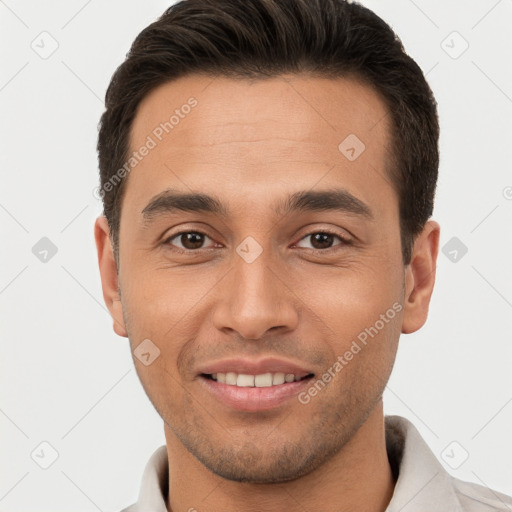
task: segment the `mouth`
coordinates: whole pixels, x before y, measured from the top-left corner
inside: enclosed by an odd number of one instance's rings
[[[202,373],[199,376],[199,381],[208,394],[218,403],[227,408],[228,411],[234,411],[253,412],[266,411],[293,404],[294,397],[298,401],[297,396],[308,387],[314,377],[313,373],[303,374],[286,374],[281,372],[258,374],[245,374],[233,372]]]
[[[202,373],[201,377],[231,386],[242,387],[253,387],[262,388],[278,386],[288,383],[298,382],[313,378],[315,374],[311,373],[305,375],[289,373],[277,372],[273,373],[271,372],[255,375],[232,372],[221,373],[223,372],[219,372],[210,374]]]

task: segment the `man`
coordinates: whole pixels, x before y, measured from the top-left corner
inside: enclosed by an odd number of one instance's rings
[[[512,499],[483,487],[456,480],[446,473],[411,423],[403,417],[383,415],[382,395],[393,366],[400,334],[418,331],[426,320],[434,282],[440,227],[431,219],[439,161],[437,105],[419,67],[406,53],[390,27],[367,8],[340,0],[188,0],[174,5],[139,35],[108,87],[98,146],[104,213],[96,222],[95,233],[104,296],[118,335],[129,338],[135,365],[145,391],[164,422],[166,445],[153,454],[144,472],[139,501],[125,511],[280,511],[284,510],[361,511],[458,511],[511,510]]]

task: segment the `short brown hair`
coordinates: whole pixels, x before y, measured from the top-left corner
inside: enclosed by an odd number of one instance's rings
[[[343,0],[183,0],[167,9],[159,19],[147,27],[136,37],[125,60],[115,71],[106,93],[105,109],[100,121],[97,147],[99,160],[101,195],[117,261],[119,244],[120,208],[126,176],[115,186],[105,187],[125,164],[129,151],[131,126],[139,103],[151,91],[162,84],[195,72],[215,76],[221,75],[236,78],[264,78],[290,73],[306,72],[313,76],[337,78],[352,76],[373,87],[385,101],[392,121],[392,162],[388,162],[388,174],[398,193],[403,263],[410,263],[413,240],[432,214],[439,162],[437,104],[421,70],[414,60],[407,55],[400,40],[389,26],[373,12],[357,3]]]

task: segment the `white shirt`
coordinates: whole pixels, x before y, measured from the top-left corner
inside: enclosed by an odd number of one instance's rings
[[[387,453],[392,469],[398,473],[393,495],[385,512],[469,512],[512,511],[512,498],[477,484],[462,481],[453,477],[443,468],[417,430],[411,422],[401,416],[385,416]],[[168,462],[166,446],[163,445],[156,450],[148,461],[143,474],[138,502],[120,512],[168,512],[165,505],[168,483]]]

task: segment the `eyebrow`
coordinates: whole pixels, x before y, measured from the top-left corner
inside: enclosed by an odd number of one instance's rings
[[[369,220],[373,220],[374,216],[369,206],[344,189],[328,189],[317,191],[301,191],[293,193],[285,199],[274,205],[274,212],[281,217],[295,212],[319,211],[338,211],[363,217]],[[149,223],[157,216],[179,211],[186,212],[200,212],[212,214],[226,218],[230,217],[227,209],[218,198],[201,193],[186,193],[169,189],[153,197],[141,212],[145,224]]]

